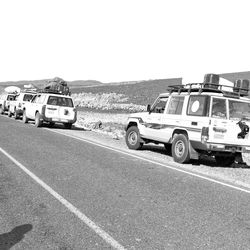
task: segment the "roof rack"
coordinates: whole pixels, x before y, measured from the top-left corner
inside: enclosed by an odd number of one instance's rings
[[[36,94],[37,92],[37,90],[35,89],[23,89],[19,92],[22,93],[29,93],[34,94],[32,93]]]
[[[36,92],[38,93],[49,93],[54,94],[65,95],[63,93],[57,90],[49,89],[41,89]]]
[[[186,92],[189,94],[192,92],[199,92],[197,93],[208,92],[221,93],[225,96],[229,97],[238,98],[245,96],[248,96],[249,89],[240,87],[231,86],[227,85],[223,85],[212,83],[188,83],[190,84],[182,85],[172,85],[168,86],[167,91],[171,92],[170,93],[174,92],[178,92],[179,95],[182,92]]]

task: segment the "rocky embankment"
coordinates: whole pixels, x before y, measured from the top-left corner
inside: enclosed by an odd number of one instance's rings
[[[125,126],[128,115],[129,114],[124,114],[114,113],[116,114],[105,113],[94,111],[96,112],[84,111],[79,111],[78,113],[78,117],[77,121],[75,125],[77,127],[102,133],[112,136],[113,139],[117,139],[118,140],[124,137],[125,133],[124,126]]]

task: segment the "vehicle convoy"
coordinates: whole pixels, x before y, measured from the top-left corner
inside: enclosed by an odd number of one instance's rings
[[[131,114],[128,119],[126,127],[126,144],[131,149],[140,149],[145,143],[163,143],[166,149],[171,151],[173,157],[176,162],[183,163],[187,162],[191,159],[197,159],[202,155],[209,155],[215,158],[218,165],[228,166],[235,162],[242,162],[242,152],[250,152],[250,139],[249,135],[250,117],[250,100],[248,97],[249,85],[249,81],[240,79],[227,85],[220,84],[220,76],[213,74],[206,74],[204,82],[179,85],[169,86],[168,91],[159,95],[151,107],[149,104],[146,112]]]
[[[15,119],[20,118],[18,117],[22,116],[25,103],[30,101],[36,93],[36,92],[28,90],[23,90],[25,91],[21,91],[16,97],[14,101],[10,102],[8,110],[8,116],[10,117],[13,115]]]
[[[76,121],[77,117],[77,113],[75,108],[71,97],[67,95],[59,94],[58,91],[47,90],[43,90],[41,93],[37,93],[30,102],[26,102],[23,109],[23,122],[26,123],[30,120],[35,120],[35,127],[40,127],[45,122],[50,123],[48,124],[53,125],[56,123],[62,123],[67,128],[71,128]]]

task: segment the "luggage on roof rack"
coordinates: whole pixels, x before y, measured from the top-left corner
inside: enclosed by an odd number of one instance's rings
[[[204,81],[205,87],[217,89],[219,88],[219,84],[220,76],[216,74],[205,74],[204,79]]]
[[[49,82],[45,85],[44,90],[49,90],[57,92],[57,94],[71,95],[70,94],[69,87],[67,86],[67,82],[62,79],[63,78],[56,77],[53,79],[47,81]]]
[[[236,81],[235,79],[233,91],[235,92],[239,92],[242,95],[246,95],[246,96],[248,95],[250,83],[248,79],[237,79]]]

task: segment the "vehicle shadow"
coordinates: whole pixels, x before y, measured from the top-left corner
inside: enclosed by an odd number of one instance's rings
[[[211,167],[230,168],[245,168],[250,169],[250,166],[244,163],[234,163],[229,166],[222,166],[218,165],[213,157],[209,156],[202,156],[197,160],[192,160],[188,163],[197,166],[201,165],[205,165]],[[143,145],[141,151],[150,151],[171,157],[172,157],[172,155],[171,150],[167,150],[163,145],[147,144],[148,145]]]
[[[24,224],[14,228],[9,232],[2,234],[0,234],[0,249],[3,250],[7,250],[11,248],[16,244],[22,240],[24,238],[25,234],[32,230],[32,228],[33,228],[31,224]]]

